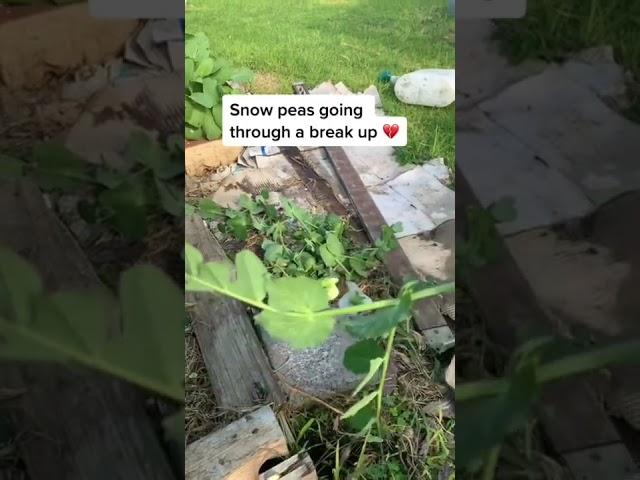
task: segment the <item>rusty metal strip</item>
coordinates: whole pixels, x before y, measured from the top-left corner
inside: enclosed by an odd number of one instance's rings
[[[386,222],[374,202],[357,172],[344,151],[341,147],[325,147],[332,165],[349,196],[368,235],[372,242],[380,238]],[[441,344],[450,334],[450,329],[434,300],[428,299],[417,303],[414,307],[414,319],[417,325],[422,332],[430,331],[430,335],[435,336],[434,343]],[[396,284],[402,284],[408,279],[419,277],[403,249],[397,248],[386,255],[384,262],[390,275]]]
[[[330,161],[350,199],[369,237],[372,242],[380,238],[386,221],[378,209],[354,167],[342,147],[325,147]],[[435,301],[431,299],[425,299],[415,304],[413,310],[415,322],[418,328],[424,335],[427,343],[433,348],[440,351],[450,347],[454,340],[452,332]],[[392,279],[397,285],[401,285],[408,279],[419,278],[405,252],[400,247],[387,254],[384,263]],[[303,95],[309,94],[306,87],[302,82],[293,84],[294,94]]]

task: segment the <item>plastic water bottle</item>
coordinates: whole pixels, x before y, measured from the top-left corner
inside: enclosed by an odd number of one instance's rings
[[[433,107],[445,107],[451,104],[455,101],[455,69],[423,69],[406,74],[398,77],[393,75],[389,72],[383,72],[379,78],[383,83],[390,83],[394,86],[394,91],[397,97],[401,102],[409,104]]]

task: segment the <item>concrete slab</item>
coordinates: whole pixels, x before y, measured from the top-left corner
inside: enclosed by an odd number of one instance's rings
[[[569,67],[552,65],[542,74],[529,78],[510,87],[501,94],[480,104],[480,108],[496,122],[530,148],[541,161],[576,184],[595,205],[601,205],[626,191],[640,188],[640,165],[632,153],[640,150],[640,126],[626,119],[603,102],[596,92],[616,91],[616,85],[604,82],[606,75],[598,82],[588,83],[584,80],[576,81],[574,77],[580,77],[584,66],[573,62]]]
[[[457,61],[456,84],[456,103],[457,109],[466,109],[478,104],[482,100],[489,98],[500,92],[507,86],[544,70],[546,64],[542,62],[527,62],[520,65],[513,65],[499,53],[498,49],[491,39],[494,29],[492,21],[487,19],[473,20],[458,20],[456,30],[456,55]]]
[[[479,109],[474,109],[464,116],[460,116],[456,133],[458,140],[457,166],[469,180],[473,182],[471,186],[483,207],[489,207],[492,203],[505,197],[510,197],[514,199],[517,216],[514,221],[500,224],[499,228],[505,235],[541,226],[553,224],[582,216],[591,211],[594,205],[579,187],[562,173],[540,160],[535,150],[527,146],[502,127],[491,121]]]

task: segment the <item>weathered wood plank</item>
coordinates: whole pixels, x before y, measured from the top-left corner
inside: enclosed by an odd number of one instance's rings
[[[502,253],[501,260],[469,272],[468,288],[486,318],[490,337],[495,341],[510,350],[517,346],[527,331],[531,332],[533,328],[555,331],[554,327],[533,293],[531,287],[517,266],[502,238],[498,234],[496,238]],[[597,445],[620,442],[620,438],[611,420],[593,394],[587,382],[589,377],[587,375],[557,381],[544,387],[539,409],[542,425],[554,449],[560,454],[587,449]],[[464,238],[469,228],[466,212],[468,207],[482,207],[463,173],[459,169],[456,178],[456,198],[457,208],[462,208],[463,214],[458,216],[457,234]]]
[[[19,429],[18,445],[31,480],[140,480],[152,478],[167,480],[175,478],[144,408],[143,399],[137,390],[121,382],[91,372],[55,365],[35,364],[19,365],[4,361],[0,366],[0,382],[6,386],[24,388],[24,393],[12,401],[12,418]],[[0,185],[0,202],[5,208],[0,216],[0,243],[13,249],[29,260],[42,274],[46,285],[51,290],[70,287],[84,287],[98,284],[99,280],[85,256],[66,229],[46,206],[38,189],[29,182]]]
[[[258,480],[319,480],[313,463],[307,454],[297,454],[268,470],[260,475]]]
[[[257,336],[245,306],[238,301],[211,294],[190,294],[187,295],[187,303],[192,304],[188,310],[204,361],[208,371],[217,405],[223,408],[242,408],[274,402],[278,405],[284,400],[284,396],[274,376],[268,359]],[[185,228],[186,241],[200,250],[207,261],[228,261],[225,253],[199,216],[194,215],[186,219]]]
[[[271,408],[263,407],[258,410],[241,418],[222,429],[194,442],[186,447],[185,480],[252,480],[258,478],[260,468],[267,460],[288,456],[288,450],[285,437]]]
[[[596,391],[590,387],[584,377],[573,377],[548,385],[543,392],[542,400],[543,404],[540,410],[540,416],[546,432],[555,450],[561,453],[573,452],[591,447],[615,443],[622,441],[615,426],[607,414],[601,401],[598,401]]]

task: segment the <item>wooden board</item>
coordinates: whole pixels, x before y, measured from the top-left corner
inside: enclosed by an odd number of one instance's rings
[[[37,364],[20,366],[4,361],[0,367],[0,381],[4,387],[23,388],[26,392],[14,400],[12,406],[11,417],[19,431],[18,448],[31,480],[145,480],[150,478],[166,480],[175,478],[156,433],[145,411],[142,397],[137,390],[124,383],[87,371],[55,365]],[[46,206],[38,189],[29,183],[0,185],[0,202],[5,208],[0,216],[0,243],[13,249],[29,260],[41,273],[49,290],[70,287],[84,287],[97,284],[99,280],[85,256],[65,228]]]
[[[498,243],[503,254],[499,261],[469,272],[469,289],[487,321],[490,338],[511,352],[522,340],[523,334],[535,328],[551,332],[555,330],[550,320],[541,307],[525,277],[521,273],[504,242],[498,234]],[[611,420],[589,386],[589,375],[559,380],[543,388],[539,411],[542,426],[556,452],[562,454],[584,450],[607,443],[620,443],[620,438]],[[469,228],[466,212],[469,207],[481,207],[463,172],[459,170],[456,177],[456,203],[463,213],[457,217],[457,232],[463,239]]]
[[[258,480],[318,480],[314,465],[310,458],[307,454],[299,454],[293,456],[272,468],[261,474],[260,475]]]
[[[203,293],[194,294],[190,293],[186,296],[187,303],[191,305],[188,310],[210,379],[217,405],[222,408],[242,408],[274,402],[278,404],[283,402],[284,396],[274,376],[268,359],[259,340],[245,306],[240,302],[224,297]],[[228,261],[222,248],[198,215],[192,215],[185,220],[185,234],[186,242],[191,244],[201,251],[206,261]]]
[[[258,410],[239,419],[226,427],[188,445],[186,449],[185,480],[254,480],[258,478],[260,468],[267,460],[288,456],[288,450],[285,437],[271,408],[263,407]]]

